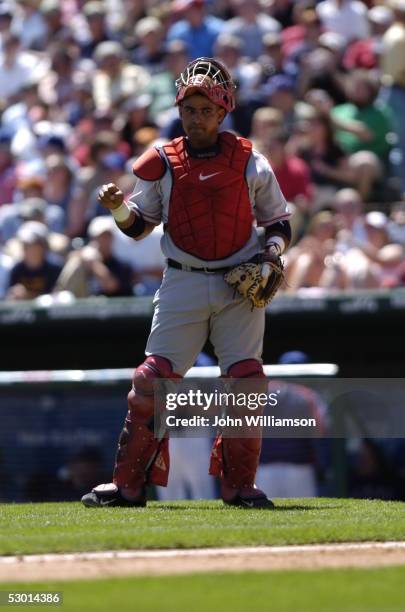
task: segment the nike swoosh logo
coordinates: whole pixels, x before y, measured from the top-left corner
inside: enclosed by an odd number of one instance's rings
[[[200,181],[204,181],[217,175],[223,172],[221,170],[220,172],[216,172],[208,175],[204,175],[201,173],[200,172],[199,179]]]
[[[100,499],[100,505],[105,506],[107,506],[111,504],[116,500],[114,499],[108,500],[104,500]]]
[[[253,501],[249,502],[245,500],[241,499],[243,500],[241,500],[244,505],[248,507],[253,508],[254,504],[254,502]]]

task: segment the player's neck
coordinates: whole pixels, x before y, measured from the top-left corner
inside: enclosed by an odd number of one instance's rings
[[[200,143],[191,142],[189,138],[186,138],[185,141],[188,153],[191,157],[200,158],[207,158],[216,156],[220,151],[219,139],[218,135],[213,143],[196,146]]]

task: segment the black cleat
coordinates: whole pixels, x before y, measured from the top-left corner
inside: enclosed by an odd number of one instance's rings
[[[257,496],[251,497],[245,497],[238,494],[233,498],[229,500],[223,500],[226,505],[249,509],[268,509],[266,510],[274,509],[275,507],[272,501],[263,493]]]
[[[146,506],[146,496],[144,495],[137,500],[128,500],[122,496],[118,487],[113,483],[109,483],[107,484],[102,484],[92,489],[90,493],[84,495],[81,500],[84,506],[89,507],[142,507]]]

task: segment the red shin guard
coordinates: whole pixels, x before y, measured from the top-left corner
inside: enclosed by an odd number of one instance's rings
[[[261,449],[261,437],[249,438],[223,438],[220,433],[216,439],[212,449],[209,473],[220,478],[221,482],[221,492],[223,499],[228,500],[243,491],[254,493],[254,485]],[[266,377],[259,362],[253,359],[243,361],[233,365],[228,372],[228,378],[242,378],[263,379],[263,383],[267,389]]]
[[[128,395],[128,410],[123,429],[120,436],[113,477],[113,482],[122,489],[126,489],[132,496],[142,492],[145,484],[150,483],[166,487],[169,473],[169,448],[167,436],[160,440],[154,438],[154,394],[153,383],[156,378],[182,378],[173,372],[170,362],[164,358],[157,356],[149,356],[142,365],[135,370],[133,381],[133,388]]]

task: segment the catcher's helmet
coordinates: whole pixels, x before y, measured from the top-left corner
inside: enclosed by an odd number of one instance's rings
[[[228,113],[235,109],[235,98],[234,91],[236,87],[226,67],[220,62],[212,58],[201,57],[191,62],[181,74],[175,83],[177,89],[176,100],[176,106],[187,96],[197,92],[201,93],[206,96],[214,103],[224,108]]]

